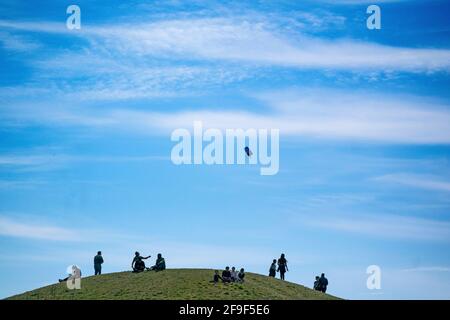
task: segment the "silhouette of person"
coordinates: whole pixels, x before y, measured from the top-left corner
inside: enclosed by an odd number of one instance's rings
[[[231,281],[233,282],[237,281],[238,276],[238,272],[237,272],[235,267],[233,266],[231,269]]]
[[[275,259],[273,259],[273,261],[270,267],[269,272],[269,277],[274,277],[276,276],[277,268],[277,264],[276,266],[277,260]]]
[[[221,276],[220,277],[219,272],[220,271],[216,270],[215,271],[212,282],[215,284],[216,284],[220,281],[218,280],[223,280]]]
[[[280,278],[283,280],[285,280],[285,274],[288,270],[287,261],[285,257],[285,254],[283,253],[278,260],[278,270],[280,273]]]
[[[322,273],[320,279],[319,278],[320,291],[323,291],[321,292],[326,293],[327,288],[328,284],[328,279],[326,278],[324,273]]]
[[[244,282],[245,274],[245,272],[244,268],[241,268],[237,276],[237,281],[240,282]]]
[[[222,280],[224,283],[228,283],[231,282],[231,274],[229,266],[228,265],[222,273]]]
[[[313,289],[317,291],[321,291],[320,284],[320,280],[319,276],[316,276],[315,279]]]
[[[133,272],[141,272],[145,270],[145,264],[143,260],[151,257],[150,255],[146,257],[141,256],[139,252],[136,251],[135,253],[135,257],[133,259],[131,266],[133,270]]]
[[[158,253],[156,262],[154,266],[152,266],[151,270],[160,271],[161,271],[166,269],[165,260],[162,256],[162,254],[160,253]]]
[[[94,258],[94,267],[95,275],[101,275],[102,264],[104,263],[104,262],[101,251],[98,251],[96,256]]]

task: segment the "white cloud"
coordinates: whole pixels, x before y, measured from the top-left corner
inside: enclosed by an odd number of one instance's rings
[[[51,222],[49,223],[45,221],[47,218],[36,215],[23,215],[19,216],[1,212],[0,215],[0,236],[36,240],[45,240],[52,241],[94,243],[101,244],[125,241],[136,238],[136,236],[107,230],[72,227],[70,228],[58,226]],[[77,222],[74,220],[69,220],[68,223],[72,223]]]
[[[112,27],[97,27],[89,31],[89,35],[100,41],[102,45],[124,53],[131,53],[139,55],[161,55],[167,57],[186,57],[204,59],[215,59],[304,68],[359,69],[378,69],[417,71],[424,70],[429,71],[450,69],[450,50],[403,48],[345,39],[328,40],[299,34],[293,35],[282,34],[268,24],[219,18],[215,19],[176,20],[140,25]]]
[[[224,106],[216,110],[182,110],[175,112],[134,111],[129,109],[116,109],[101,112],[59,108],[40,107],[36,104],[28,107],[4,107],[3,122],[13,121],[31,123],[44,123],[52,125],[74,125],[105,129],[112,129],[150,135],[166,134],[177,128],[191,128],[194,120],[201,120],[205,127],[224,129],[229,128],[278,128],[282,136],[308,137],[318,139],[334,139],[391,143],[434,144],[450,144],[450,115],[449,106],[441,101],[412,96],[377,94],[366,92],[337,91],[326,88],[316,88],[311,90],[305,89],[266,93],[254,96],[270,108],[263,112],[228,109]]]
[[[450,267],[434,266],[426,266],[424,267],[420,267],[404,269],[401,271],[406,272],[450,272]]]
[[[252,63],[312,69],[367,70],[425,71],[450,70],[450,50],[444,49],[411,48],[390,46],[367,42],[347,39],[335,39],[331,40],[294,33],[287,34],[274,22],[255,19],[245,16],[241,18],[213,18],[166,20],[151,23],[93,26],[84,26],[82,30],[72,34],[90,40],[90,49],[102,52],[113,52],[124,56],[143,57],[147,56],[174,59],[220,60]],[[67,33],[60,26],[51,23],[33,24],[21,22],[0,21],[0,26],[33,32],[56,32]]]
[[[408,174],[402,174],[393,174],[385,175],[378,177],[374,178],[375,181],[379,181],[383,182],[399,184],[410,187],[439,191],[443,191],[450,192],[450,182],[442,180],[442,178],[430,175]]]
[[[302,217],[301,222],[312,227],[323,228],[348,233],[361,234],[366,236],[384,239],[392,239],[441,242],[450,242],[450,222],[433,220],[411,217],[381,214],[377,215],[366,215],[368,214],[354,215],[344,214],[340,215],[336,214],[330,215],[325,214],[319,219],[310,219],[310,217]]]
[[[302,90],[294,93],[284,92],[267,95],[261,98],[265,102],[273,109],[267,113],[243,111],[213,111],[203,110],[168,113],[141,112],[118,110],[108,115],[124,126],[128,126],[132,123],[136,127],[151,132],[157,130],[171,130],[182,127],[191,128],[194,120],[202,120],[205,127],[220,128],[278,128],[283,136],[302,136],[326,139],[351,139],[355,140],[396,143],[450,143],[450,113],[444,106],[432,101],[423,101],[413,98],[352,93],[323,89],[321,90]]]
[[[12,219],[0,216],[0,235],[5,236],[20,238],[25,238],[42,240],[63,241],[79,241],[82,239],[82,235],[76,231],[59,227],[43,225],[41,224],[33,224],[16,221]]]
[[[41,45],[38,41],[28,39],[27,37],[11,34],[7,32],[0,32],[0,42],[4,48],[8,50],[19,51],[24,52],[37,49],[41,47]]]
[[[77,155],[60,154],[46,155],[32,155],[34,154],[24,155],[5,154],[0,156],[0,166],[20,167],[20,171],[41,171],[58,169],[72,163],[81,162],[123,162],[127,163],[134,162],[161,161],[170,161],[170,156],[157,156],[153,155],[147,156],[93,156],[85,155],[81,156]],[[8,186],[24,186],[19,182],[16,183],[12,181],[4,182],[0,181],[0,187],[4,185]],[[30,184],[29,183],[23,182],[25,186]]]

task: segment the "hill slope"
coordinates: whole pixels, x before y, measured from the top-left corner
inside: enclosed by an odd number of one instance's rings
[[[44,287],[8,298],[11,299],[108,299],[190,299],[194,300],[199,299],[240,299],[244,300],[261,299],[337,299],[332,296],[318,292],[300,285],[251,273],[246,273],[246,282],[242,284],[214,284],[209,282],[212,278],[213,270],[203,269],[169,269],[158,273],[149,271],[137,274],[126,272],[114,273],[82,278],[81,290],[68,290],[65,283],[60,283]]]

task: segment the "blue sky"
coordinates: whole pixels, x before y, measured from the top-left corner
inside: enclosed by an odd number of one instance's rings
[[[3,1],[0,5],[0,292],[1,298],[55,282],[71,263],[79,265],[85,275],[93,274],[92,259],[97,250],[104,251],[104,272],[128,270],[134,250],[154,256],[162,251],[169,267],[199,267],[220,268],[230,265],[265,274],[272,260],[284,251],[291,267],[286,279],[312,287],[315,275],[326,272],[330,283],[329,292],[348,299],[450,299],[450,73],[449,1],[352,1],[210,1],[76,1],[81,9],[81,30],[66,29],[68,1],[40,1],[38,6],[25,1]],[[256,165],[175,166],[170,160],[170,133],[176,128],[192,128],[193,120],[201,120],[207,128],[280,128],[280,170],[276,176],[261,176]],[[366,6],[375,3],[381,6],[382,30],[366,29]],[[366,267],[375,264],[382,270],[381,290],[366,289]]]

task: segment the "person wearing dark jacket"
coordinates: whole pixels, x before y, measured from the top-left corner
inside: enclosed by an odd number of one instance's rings
[[[285,256],[284,252],[278,260],[278,270],[276,270],[280,272],[280,278],[283,280],[285,280],[285,276],[283,275],[288,271],[287,261],[285,257]]]
[[[104,263],[104,262],[101,251],[98,251],[96,256],[94,258],[94,267],[95,275],[101,275],[102,264]]]
[[[276,275],[277,269],[277,265],[276,267],[277,260],[275,259],[273,259],[273,261],[270,267],[269,272],[269,277],[275,277]]]
[[[135,252],[135,256],[133,259],[131,266],[133,270],[135,273],[144,271],[146,269],[145,264],[143,260],[151,257],[150,255],[146,257],[141,256],[139,252]]]
[[[320,279],[319,278],[320,291],[324,293],[326,293],[327,288],[328,284],[328,282],[327,278],[326,278],[324,273],[322,273]]]
[[[161,253],[158,253],[157,258],[155,265],[150,270],[161,271],[166,269],[165,259],[163,258]]]
[[[313,289],[317,291],[321,291],[320,285],[319,276],[316,276],[315,279]]]
[[[219,274],[219,272],[220,271],[216,270],[215,271],[212,282],[215,284],[216,284],[220,281],[218,280],[222,280],[222,278]]]
[[[228,265],[222,273],[222,281],[225,283],[230,283],[231,281],[231,272],[229,267],[228,268]]]
[[[244,281],[245,276],[245,272],[244,268],[241,268],[240,271],[237,276],[237,281],[243,283]]]

